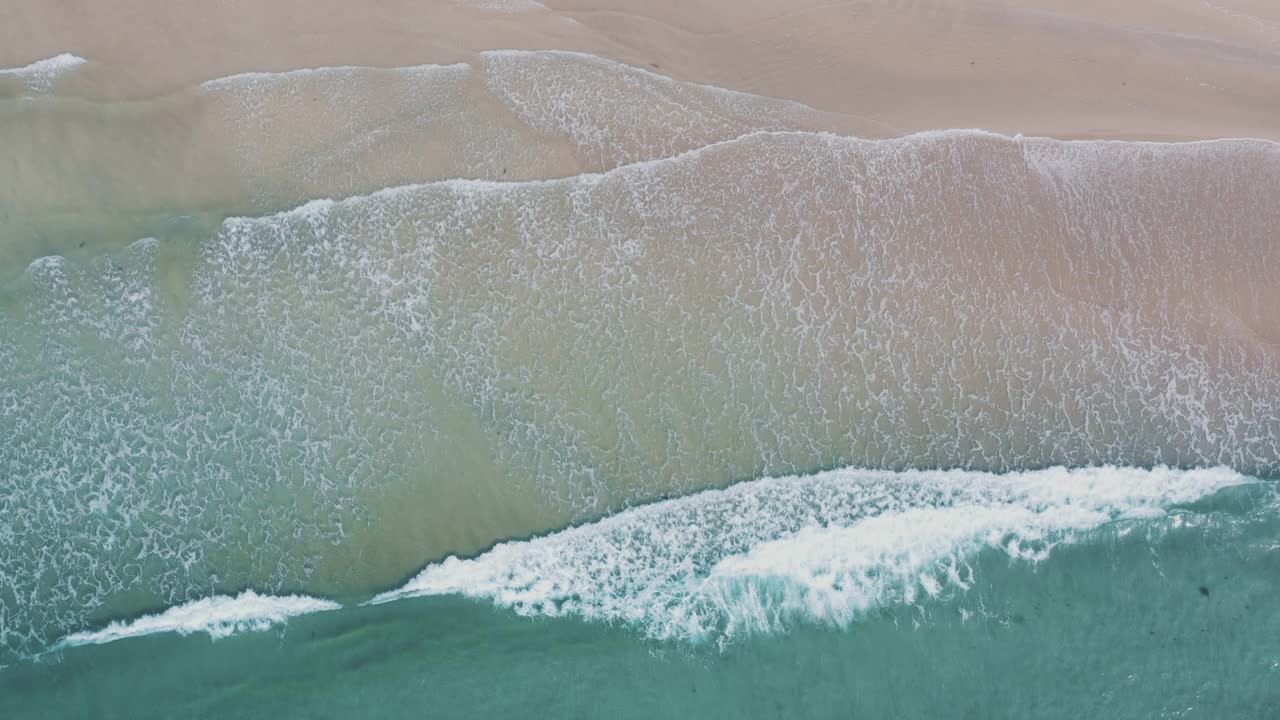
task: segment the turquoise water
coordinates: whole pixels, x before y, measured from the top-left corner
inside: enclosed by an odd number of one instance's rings
[[[1160,520],[1111,525],[1035,564],[1011,561],[1003,551],[985,551],[973,559],[974,585],[916,606],[879,608],[845,631],[801,621],[784,633],[749,637],[724,648],[649,640],[625,626],[585,622],[578,618],[528,619],[477,601],[453,597],[413,599],[297,617],[285,627],[212,641],[205,635],[158,635],[68,650],[41,665],[10,668],[0,675],[0,714],[28,718],[311,717],[315,718],[478,717],[678,717],[775,718],[879,717],[1068,718],[1088,717],[1273,718],[1280,705],[1280,606],[1274,599],[1280,565],[1280,518],[1274,486],[1232,488]]]
[[[822,116],[806,107],[691,85],[581,54],[488,52],[472,64],[382,70],[339,68],[226,78],[146,103],[96,104],[58,97],[40,81],[0,107],[0,129],[45,141],[0,147],[27,175],[0,188],[0,717],[1276,717],[1280,680],[1280,516],[1276,480],[1280,467],[1280,144],[1242,139],[1189,143],[1069,142],[956,130],[874,141],[814,131]]]

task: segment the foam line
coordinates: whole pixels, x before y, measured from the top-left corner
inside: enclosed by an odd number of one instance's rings
[[[61,76],[87,62],[84,58],[68,53],[63,53],[53,57],[36,61],[21,68],[0,69],[0,76],[6,76],[15,77],[23,81],[31,92],[41,94],[49,92],[54,84]]]
[[[240,632],[262,630],[284,622],[290,617],[324,611],[339,609],[339,604],[328,600],[296,595],[278,597],[258,594],[250,589],[236,596],[213,596],[170,608],[158,614],[143,616],[134,620],[114,622],[99,630],[74,633],[64,638],[55,647],[61,648],[92,644],[101,644],[127,638],[170,632],[186,635],[199,632],[207,633],[213,638],[223,638]]]
[[[1056,544],[1073,542],[1104,523],[1121,520],[1134,522],[1163,516],[1166,509],[1251,480],[1229,469],[1178,470],[1101,467],[1071,470],[1060,468],[1000,475],[968,471],[890,472],[845,469],[808,476],[765,479],[629,510],[603,520],[528,541],[501,544],[475,559],[450,558],[426,568],[406,585],[369,601],[377,604],[405,597],[455,594],[486,599],[526,616],[574,616],[632,626],[653,638],[698,641],[780,630],[797,621],[845,626],[873,607],[919,603],[943,593],[968,589],[974,573],[967,562],[983,549],[996,549],[1019,561],[1042,561]]]

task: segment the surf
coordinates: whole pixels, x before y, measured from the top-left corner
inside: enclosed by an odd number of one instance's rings
[[[22,84],[29,97],[47,94],[51,92],[60,78],[66,74],[87,63],[86,59],[70,53],[62,53],[55,56],[39,60],[18,68],[0,68],[0,80],[13,79]]]
[[[225,638],[240,632],[263,631],[278,625],[295,616],[339,609],[341,605],[332,601],[302,596],[273,597],[260,595],[250,589],[235,596],[212,596],[167,609],[159,613],[125,621],[113,621],[104,628],[73,633],[58,641],[50,651],[54,652],[84,645],[100,644],[159,633],[175,633],[181,635],[204,633],[212,639]]]
[[[875,609],[915,605],[948,593],[964,593],[974,581],[972,562],[981,551],[995,550],[1015,561],[1041,563],[1058,546],[1087,540],[1092,532],[1109,523],[1145,523],[1226,488],[1256,482],[1226,468],[1191,470],[1104,467],[1075,469],[1058,468],[1001,474],[960,471],[877,471],[845,469],[811,475],[762,479],[629,510],[603,520],[523,542],[503,543],[473,559],[450,558],[428,567],[400,588],[376,596],[369,602],[378,604],[410,597],[457,594],[486,600],[524,616],[572,616],[630,627],[652,639],[724,643],[751,634],[781,632],[798,623],[846,627]]]
[[[458,596],[484,601],[523,617],[575,618],[622,627],[651,640],[726,647],[753,635],[784,633],[804,624],[846,629],[879,609],[923,609],[946,598],[965,595],[977,583],[975,561],[982,552],[1003,555],[1012,564],[1038,565],[1060,548],[1094,541],[1104,526],[1123,536],[1137,530],[1156,538],[1164,528],[1201,522],[1215,511],[1197,504],[1227,489],[1259,484],[1257,480],[1225,468],[1194,469],[1098,467],[1060,468],[998,474],[967,471],[880,471],[846,468],[809,475],[764,478],[628,509],[600,520],[519,541],[503,542],[472,558],[451,557],[429,565],[402,586],[373,596],[362,604],[381,605],[417,597]],[[334,600],[296,595],[270,596],[247,590],[238,594],[205,597],[151,614],[69,634],[35,658],[81,646],[108,643],[162,633],[207,634],[212,640],[279,627],[300,616],[343,609]]]

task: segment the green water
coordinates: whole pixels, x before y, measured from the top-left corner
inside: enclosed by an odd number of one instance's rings
[[[989,550],[974,560],[976,582],[970,589],[913,607],[883,607],[845,631],[801,622],[784,634],[750,637],[725,648],[649,641],[627,628],[572,619],[525,619],[480,602],[452,597],[407,600],[295,618],[285,628],[211,641],[204,635],[159,635],[70,650],[42,665],[9,668],[0,674],[0,716],[12,718],[406,718],[675,718],[1275,718],[1280,710],[1280,605],[1275,599],[1280,569],[1280,520],[1270,488],[1229,490],[1170,517],[1185,519],[1155,527],[1113,525],[1033,566]]]

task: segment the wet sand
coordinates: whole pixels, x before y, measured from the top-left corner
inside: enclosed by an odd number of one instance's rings
[[[642,0],[553,0],[541,6],[529,2],[380,0],[368,3],[287,0],[273,3],[128,0],[107,5],[80,0],[58,4],[21,0],[0,10],[0,67],[18,66],[63,52],[74,52],[91,61],[66,89],[100,97],[153,97],[234,73],[338,65],[396,66],[474,61],[476,51],[499,48],[576,50],[605,56],[681,79],[803,102],[821,110],[854,115],[880,126],[880,136],[926,129],[968,127],[1047,136],[1170,139],[1280,136],[1280,7],[1255,0],[1010,1],[828,2],[824,0],[712,0],[692,3]]]
[[[0,180],[6,214],[0,217],[0,265],[21,267],[39,256],[125,243],[164,230],[171,215],[262,214],[321,197],[344,197],[398,185],[456,177],[504,180],[562,177],[670,155],[758,130],[826,131],[866,138],[895,137],[928,129],[981,128],[1010,135],[1163,140],[1239,137],[1280,139],[1280,12],[1254,0],[1094,2],[853,2],[558,0],[542,5],[525,0],[381,0],[371,3],[287,0],[274,3],[131,0],[105,5],[78,0],[54,4],[22,0],[0,7],[0,67],[14,68],[69,52],[87,61],[35,86],[10,73],[0,79],[0,166],[15,169]],[[570,124],[529,128],[521,103],[559,103]],[[528,55],[501,62],[489,49],[573,50],[599,57]],[[609,139],[574,137],[573,123]],[[726,101],[718,87],[753,94]],[[317,74],[293,70],[353,66]]]

